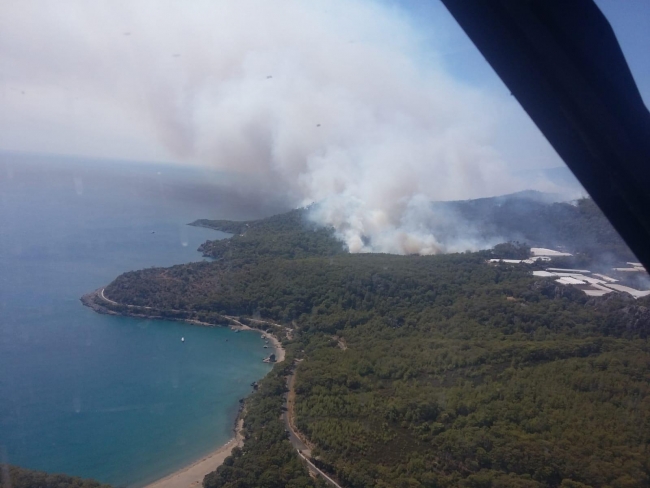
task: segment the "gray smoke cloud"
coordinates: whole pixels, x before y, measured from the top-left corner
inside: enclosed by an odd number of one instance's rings
[[[483,243],[467,242],[442,246],[425,224],[435,218],[428,202],[501,194],[522,189],[522,182],[513,176],[492,142],[501,125],[502,100],[452,78],[410,19],[397,9],[372,0],[282,0],[196,1],[132,0],[104,2],[17,2],[0,5],[1,106],[6,114],[0,122],[0,145],[21,139],[28,146],[27,131],[40,134],[34,147],[76,153],[102,150],[129,155],[152,154],[179,162],[205,165],[246,175],[251,197],[273,193],[296,207],[318,202],[310,214],[315,221],[335,227],[352,252],[432,253],[480,247]],[[550,181],[537,181],[536,189],[556,190]]]

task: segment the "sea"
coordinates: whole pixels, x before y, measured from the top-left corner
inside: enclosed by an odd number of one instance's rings
[[[256,210],[225,196],[229,175],[178,166],[0,152],[0,462],[33,469],[93,478],[116,486],[139,487],[175,471],[225,443],[231,436],[240,400],[251,392],[251,383],[263,377],[271,368],[261,360],[269,353],[259,335],[253,332],[236,333],[226,328],[208,328],[176,322],[100,315],[81,305],[80,296],[110,282],[122,272],[154,266],[167,266],[205,259],[195,250],[203,241],[228,237],[218,231],[186,225],[197,218],[254,219]]]

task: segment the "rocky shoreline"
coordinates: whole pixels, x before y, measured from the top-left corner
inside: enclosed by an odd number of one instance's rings
[[[234,330],[250,330],[258,332],[272,343],[275,353],[265,359],[264,362],[270,363],[281,362],[284,358],[285,352],[279,339],[276,335],[277,329],[275,331],[269,327],[281,328],[281,325],[257,320],[248,320],[252,322],[258,322],[269,326],[265,329],[248,325],[242,322],[243,318],[213,314],[214,321],[198,320],[196,312],[183,310],[162,310],[149,307],[120,304],[106,297],[104,293],[104,288],[99,288],[79,298],[83,305],[88,307],[99,313],[109,315],[116,315],[148,319],[178,321],[194,325],[209,327],[228,327]]]

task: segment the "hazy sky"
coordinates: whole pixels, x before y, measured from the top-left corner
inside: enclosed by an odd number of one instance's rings
[[[281,193],[293,206],[326,201],[321,221],[354,230],[357,235],[416,226],[424,202],[496,195],[528,188],[555,192],[556,186],[543,178],[522,181],[521,170],[555,167],[563,163],[439,1],[398,0],[111,0],[23,0],[0,2],[0,150],[39,152],[199,165],[244,174],[252,185]],[[650,2],[646,0],[597,0],[619,36],[645,100],[650,99]]]
[[[289,76],[291,69],[312,71],[317,67],[297,66],[310,56],[323,57],[332,64],[350,62],[358,51],[389,50],[402,53],[402,60],[388,52],[380,61],[395,64],[385,66],[390,70],[400,70],[405,62],[422,71],[429,69],[444,71],[450,81],[478,92],[492,103],[490,143],[509,167],[547,167],[559,165],[559,160],[440,2],[405,0],[388,2],[370,1],[333,2],[317,1],[300,2],[280,1],[271,10],[254,1],[232,2],[152,2],[137,0],[128,2],[26,1],[0,3],[0,149],[209,164],[208,157],[190,147],[198,135],[187,133],[209,131],[210,94],[233,82],[250,83],[250,77],[237,79],[234,70],[249,69],[248,76]],[[616,30],[644,96],[650,99],[650,3],[646,0],[597,0]],[[339,83],[344,91],[350,77],[383,76],[361,66],[347,65],[329,73],[322,67],[323,86]],[[383,88],[382,96],[394,96],[389,86]],[[364,79],[368,84],[381,84],[382,79]],[[323,88],[314,82],[314,93]],[[166,118],[166,125],[155,118]]]

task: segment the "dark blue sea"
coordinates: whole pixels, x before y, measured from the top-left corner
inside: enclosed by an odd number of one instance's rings
[[[251,393],[250,383],[263,377],[270,368],[261,361],[267,352],[259,335],[171,322],[98,315],[80,303],[79,296],[108,283],[123,271],[202,260],[196,249],[205,240],[227,237],[224,233],[185,225],[198,218],[248,218],[260,216],[229,198],[220,197],[228,176],[202,170],[162,165],[87,160],[2,153],[0,157],[0,461],[29,468],[95,478],[114,485],[139,486],[179,469],[229,440],[240,399]]]

